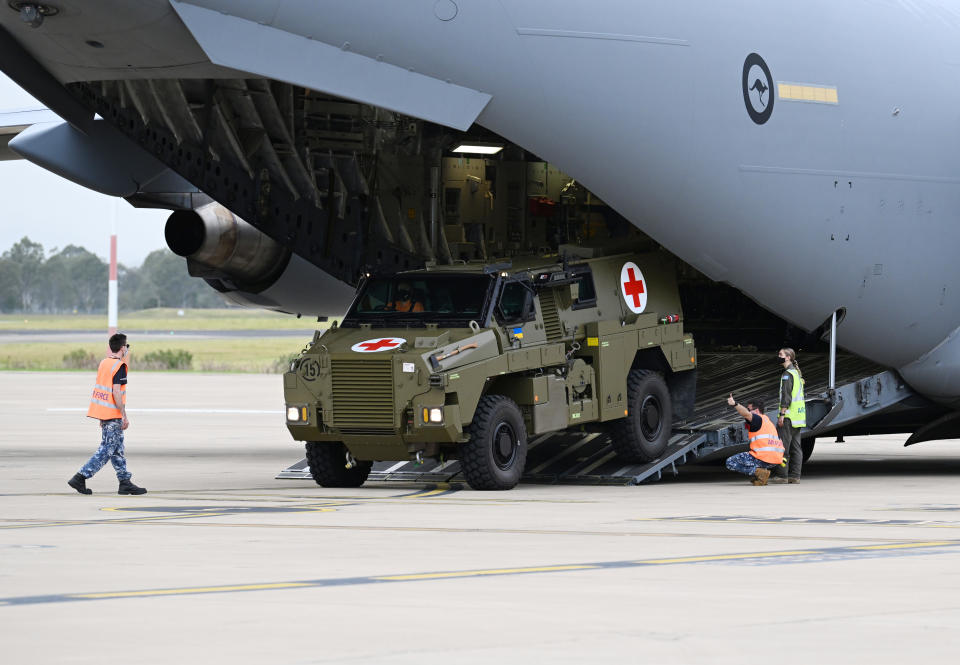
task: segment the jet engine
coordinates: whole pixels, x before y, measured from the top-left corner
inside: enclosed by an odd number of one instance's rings
[[[292,314],[329,317],[339,317],[345,313],[354,295],[354,288],[330,275],[283,247],[220,204],[213,203],[194,210],[180,210],[172,213],[165,224],[166,243],[174,253],[187,259],[189,275],[204,279],[227,300],[240,305],[263,308]]]

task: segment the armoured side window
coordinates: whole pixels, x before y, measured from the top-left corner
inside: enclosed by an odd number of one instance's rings
[[[498,321],[503,325],[527,322],[533,318],[533,289],[521,282],[512,282],[505,285],[496,312]]]
[[[573,310],[590,307],[596,305],[596,292],[590,269],[586,268],[579,277],[571,286],[574,299],[572,307]]]
[[[389,282],[383,281],[376,281],[371,283],[370,287],[366,289],[359,304],[359,308],[364,311],[376,311],[383,310],[391,299]]]

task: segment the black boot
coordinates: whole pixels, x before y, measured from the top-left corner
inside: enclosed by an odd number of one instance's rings
[[[147,493],[146,489],[135,485],[128,479],[119,482],[118,495],[141,495]]]
[[[86,478],[79,473],[76,473],[72,478],[67,481],[69,486],[75,489],[78,493],[86,495],[92,494],[92,490],[88,489],[85,485]]]

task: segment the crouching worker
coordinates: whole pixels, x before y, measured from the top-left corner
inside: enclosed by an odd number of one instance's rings
[[[726,461],[726,467],[732,471],[738,472],[752,477],[751,484],[761,486],[767,484],[772,470],[783,462],[784,447],[774,423],[762,413],[764,405],[761,400],[755,399],[748,402],[746,407],[737,403],[731,394],[726,402],[735,408],[739,415],[745,418],[749,441],[750,451],[730,456]]]

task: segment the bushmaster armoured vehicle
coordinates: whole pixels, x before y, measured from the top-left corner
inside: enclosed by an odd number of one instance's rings
[[[684,333],[678,291],[672,266],[660,254],[601,256],[582,250],[579,258],[531,258],[500,264],[457,264],[364,279],[344,320],[325,331],[320,330],[284,376],[287,425],[294,439],[304,441],[311,475],[318,484],[328,487],[355,487],[365,482],[374,461],[457,457],[469,486],[480,491],[510,489],[522,478],[529,436],[571,428],[602,428],[609,432],[616,452],[628,462],[653,460],[666,449],[674,420],[684,418],[693,407],[696,353],[692,337]]]

